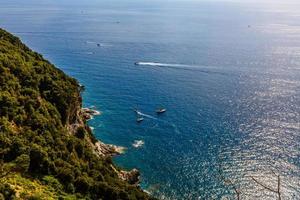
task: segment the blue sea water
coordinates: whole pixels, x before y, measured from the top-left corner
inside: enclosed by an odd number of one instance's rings
[[[282,199],[300,199],[300,2],[291,0],[284,1],[200,0],[188,1],[172,0],[132,0],[74,1],[68,0],[56,1],[18,0],[6,1],[0,0],[0,26],[17,35],[28,45],[70,75],[76,78],[85,86],[84,105],[97,107],[103,113],[89,122],[94,129],[94,133],[101,141],[127,147],[126,153],[114,159],[117,164],[127,169],[138,168],[142,174],[141,187],[161,199],[234,199],[236,195],[235,189],[239,190],[242,199],[276,199],[276,194],[257,184],[253,179],[272,188],[276,189],[279,174]],[[136,124],[135,106],[145,115],[145,119],[141,124]],[[167,107],[167,112],[159,116],[155,114],[155,109],[160,106]],[[144,140],[144,145],[137,149],[132,146],[135,140]],[[134,62],[147,62],[142,65],[135,65]]]

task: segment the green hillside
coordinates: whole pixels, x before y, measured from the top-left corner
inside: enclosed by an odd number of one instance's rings
[[[150,199],[150,197],[137,187],[119,178],[118,169],[113,166],[110,155],[104,156],[98,155],[95,149],[96,141],[81,114],[81,98],[80,93],[82,89],[76,80],[68,76],[46,60],[39,54],[30,50],[16,37],[1,29],[0,30],[0,199],[125,199]]]

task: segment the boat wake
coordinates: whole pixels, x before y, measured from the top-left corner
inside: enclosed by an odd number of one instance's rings
[[[226,75],[226,73],[222,71],[220,71],[220,68],[211,66],[192,65],[182,64],[161,63],[156,62],[136,62],[135,65],[140,66],[160,67],[167,68],[177,69],[186,70],[192,70],[199,71],[205,73],[210,73]]]
[[[136,111],[137,114],[141,116],[142,116],[153,119],[157,120],[157,118],[147,114],[143,113],[139,111]]]
[[[160,67],[182,70],[187,70],[198,71],[204,73],[211,74],[228,75],[232,75],[232,73],[227,71],[226,73],[223,69],[214,66],[196,65],[177,64],[166,63],[152,62],[136,62],[135,65],[140,66]]]
[[[184,64],[174,64],[166,63],[150,62],[137,62],[134,64],[142,66],[149,66],[164,67],[180,68],[196,68],[201,66],[188,65]]]
[[[98,43],[94,41],[87,41],[85,42],[86,44],[95,45],[99,47],[108,47],[113,46],[111,44],[99,42]]]
[[[181,134],[181,132],[178,128],[177,125],[168,121],[163,120],[147,114],[141,112],[137,110],[135,110],[136,114],[141,116],[156,120],[157,121],[165,124],[171,127],[172,127],[172,128],[174,131],[174,133],[179,134]],[[150,128],[153,129],[154,129],[158,127],[160,125],[156,124],[152,127]]]
[[[90,51],[86,51],[84,52],[73,52],[73,54],[77,54],[86,55],[91,55],[95,53]]]

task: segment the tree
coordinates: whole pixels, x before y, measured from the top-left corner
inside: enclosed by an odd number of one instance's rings
[[[25,154],[21,154],[23,155],[18,156],[16,160],[15,161],[15,170],[24,173],[22,172],[27,172],[29,168],[30,163],[30,159],[29,155]]]

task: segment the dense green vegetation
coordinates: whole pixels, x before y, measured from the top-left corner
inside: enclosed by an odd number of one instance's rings
[[[0,28],[0,199],[123,199],[149,199],[150,197],[138,188],[119,179],[112,167],[113,164],[110,157],[100,158],[93,152],[89,141],[96,142],[86,126],[78,129],[76,135],[69,132],[67,127],[76,121],[78,110],[81,106],[80,87],[76,80],[67,76],[37,53],[32,51],[17,38]]]

